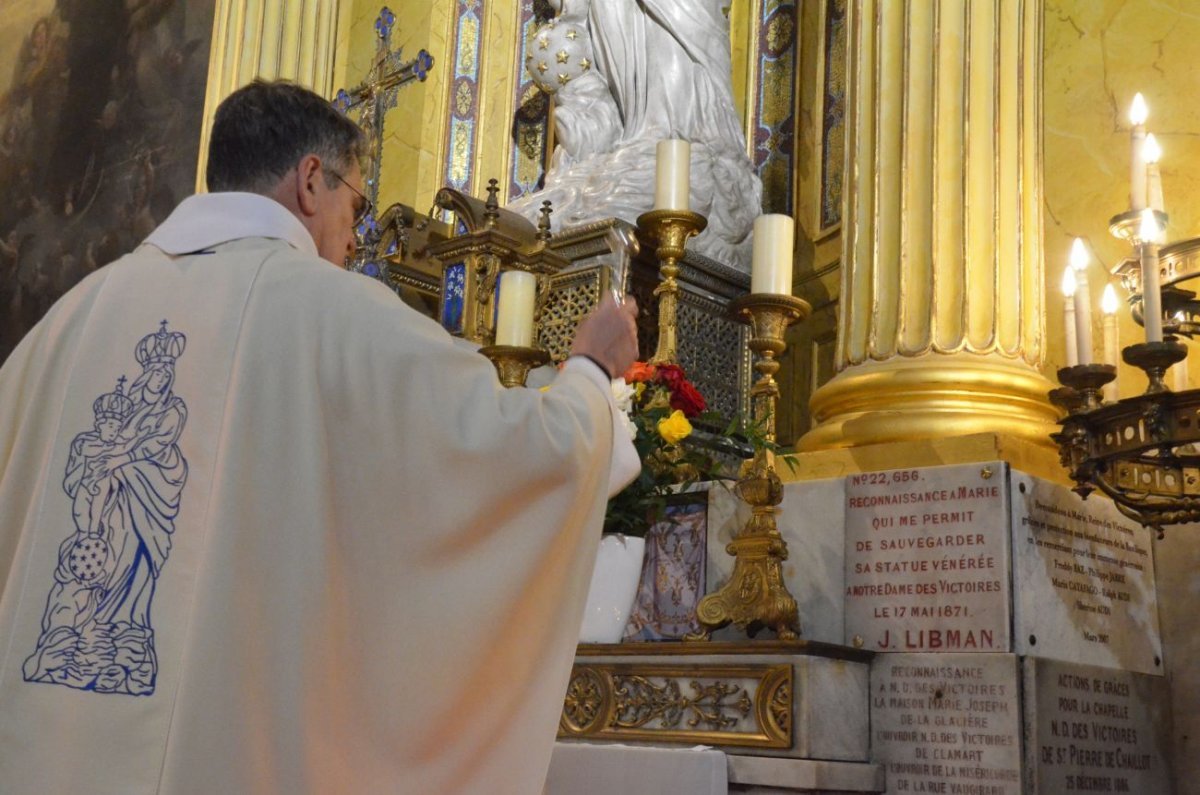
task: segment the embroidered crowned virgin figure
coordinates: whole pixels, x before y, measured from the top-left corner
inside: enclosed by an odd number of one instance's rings
[[[141,339],[134,352],[143,372],[125,392],[123,376],[114,391],[102,395],[93,402],[94,428],[74,436],[62,485],[71,502],[74,532],[61,543],[36,650],[26,660],[23,667],[25,681],[51,683],[98,692],[148,696],[153,693],[158,667],[150,612],[156,585],[170,551],[174,525],[187,475],[187,464],[177,444],[187,420],[187,405],[173,393],[175,364],[187,344],[183,333],[168,331],[165,320],[158,331]]]

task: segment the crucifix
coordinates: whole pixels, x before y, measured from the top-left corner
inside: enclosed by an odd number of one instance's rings
[[[375,21],[376,49],[372,65],[363,81],[351,89],[339,89],[332,104],[348,116],[357,114],[356,122],[366,135],[369,149],[369,166],[365,179],[366,195],[377,208],[382,155],[384,124],[387,111],[396,106],[399,89],[413,81],[425,81],[433,64],[433,57],[423,48],[414,59],[404,61],[401,48],[392,49],[390,38],[397,17],[384,5]],[[382,276],[377,258],[394,252],[378,252],[376,248],[381,236],[380,224],[373,210],[357,227],[358,249],[350,268],[375,278]]]

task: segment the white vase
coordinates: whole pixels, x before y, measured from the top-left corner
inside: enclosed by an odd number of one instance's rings
[[[645,538],[631,537],[620,534],[607,534],[602,536],[593,572],[579,637],[580,643],[616,643],[621,641],[639,585],[645,548]]]

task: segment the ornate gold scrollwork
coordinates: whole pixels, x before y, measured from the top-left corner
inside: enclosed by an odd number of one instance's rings
[[[577,664],[572,672],[560,720],[559,737],[569,738],[641,740],[787,749],[792,744],[792,665],[704,666],[669,667],[626,664]]]

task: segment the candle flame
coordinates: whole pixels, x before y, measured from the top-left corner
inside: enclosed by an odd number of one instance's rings
[[[1115,289],[1112,284],[1107,284],[1104,290],[1101,301],[1101,308],[1103,313],[1109,315],[1115,314],[1119,306],[1119,304]]]
[[[1084,243],[1081,238],[1075,238],[1072,245],[1069,261],[1073,269],[1078,270],[1082,270],[1086,268],[1089,261],[1089,257]]]
[[[1148,117],[1148,107],[1142,94],[1136,93],[1131,105],[1129,116],[1131,123],[1137,126],[1144,125]]]
[[[1146,208],[1141,213],[1141,220],[1139,228],[1138,237],[1142,242],[1156,242],[1159,238],[1161,231],[1156,218],[1152,209]]]
[[[1162,154],[1162,149],[1153,133],[1147,135],[1146,139],[1143,145],[1143,157],[1148,164],[1153,164],[1158,162]]]
[[[1075,294],[1077,288],[1077,284],[1073,268],[1069,267],[1064,272],[1061,288],[1063,293],[1066,298],[1072,298]]]

